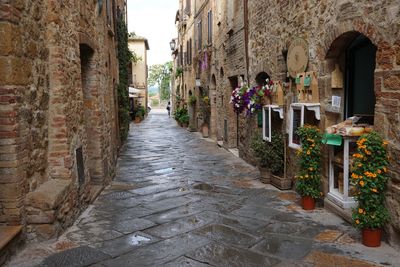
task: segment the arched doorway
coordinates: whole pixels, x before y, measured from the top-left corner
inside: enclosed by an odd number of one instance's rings
[[[217,104],[216,84],[216,78],[214,74],[211,77],[210,88],[209,97],[211,113],[210,120],[210,132],[212,140],[217,138],[217,112],[216,102]]]
[[[260,72],[260,73],[256,75],[255,82],[256,80],[257,85],[261,86],[266,85],[266,80],[271,78],[270,77],[266,72]]]
[[[94,51],[88,44],[80,44],[81,79],[84,108],[84,122],[87,139],[86,151],[82,151],[82,147],[78,147],[76,151],[76,157],[78,173],[78,180],[80,185],[83,185],[85,177],[83,164],[84,158],[83,153],[87,152],[87,161],[91,182],[95,184],[103,184],[103,168],[101,154],[102,156],[101,150],[100,133],[98,132],[99,118],[95,116],[98,108],[97,100],[97,92],[96,67],[93,59],[94,55]]]
[[[332,85],[332,95],[337,95],[343,98],[341,110],[343,120],[353,116],[357,116],[361,118],[359,122],[373,124],[374,122],[375,105],[376,101],[374,87],[374,74],[376,62],[376,55],[377,47],[372,43],[370,39],[361,33],[356,31],[351,31],[343,34],[334,40],[329,49],[326,56],[327,60],[331,60],[332,66],[335,65],[335,69],[332,73],[332,80],[341,80],[339,85]]]

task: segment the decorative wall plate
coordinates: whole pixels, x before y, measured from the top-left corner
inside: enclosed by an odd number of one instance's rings
[[[289,74],[292,78],[296,78],[296,74],[302,72],[304,72],[307,68],[308,61],[309,55],[308,46],[307,42],[303,39],[302,38],[298,38],[294,40],[293,40],[289,47],[287,57],[287,67]]]

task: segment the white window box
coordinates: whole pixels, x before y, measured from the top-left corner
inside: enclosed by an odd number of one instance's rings
[[[283,107],[279,107],[278,105],[267,105],[263,106],[263,139],[269,142],[271,142],[272,134],[272,123],[271,114],[272,112],[276,112],[279,113],[279,117],[283,120],[284,117],[283,112]]]
[[[296,149],[299,149],[301,145],[299,137],[296,133],[297,129],[301,127],[305,124],[316,124],[311,118],[315,119],[319,121],[320,119],[320,103],[292,103],[290,107],[290,111],[289,134],[289,147]],[[308,113],[314,113],[313,117]]]

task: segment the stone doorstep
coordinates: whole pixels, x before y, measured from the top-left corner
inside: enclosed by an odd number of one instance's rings
[[[7,246],[22,230],[22,226],[18,225],[20,226],[0,226],[0,250],[1,250]]]
[[[39,186],[36,190],[32,192],[27,195],[27,201],[26,205],[43,210],[43,211],[52,210],[56,209],[63,200],[72,181],[66,180],[55,179],[51,179]]]
[[[22,230],[22,226],[0,226],[0,266],[2,266],[8,259],[13,252],[19,242],[19,237]],[[15,240],[17,242],[12,242]]]

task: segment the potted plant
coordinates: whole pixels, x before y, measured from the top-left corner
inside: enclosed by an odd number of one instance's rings
[[[352,218],[356,227],[362,230],[362,242],[365,246],[372,247],[380,247],[382,229],[385,223],[389,221],[389,213],[384,204],[385,200],[385,190],[389,177],[387,171],[389,163],[387,153],[387,144],[377,132],[371,132],[363,135],[357,140],[357,153],[353,154],[351,181],[355,188],[355,197],[358,203],[357,208],[353,209]]]
[[[201,130],[203,138],[208,138],[209,136],[209,124],[211,108],[210,104],[210,100],[208,96],[204,94],[202,98],[200,98],[200,108],[201,116],[203,120],[203,122],[201,126]]]
[[[260,179],[262,183],[269,184],[271,180],[270,160],[269,149],[268,143],[264,141],[260,132],[259,131],[252,137],[250,146],[252,150],[255,157],[257,158],[258,162],[258,166],[260,173]]]
[[[304,210],[311,210],[315,208],[315,200],[321,196],[321,157],[322,134],[316,126],[306,125],[297,129],[297,134],[299,135],[301,143],[301,147],[298,151],[297,154],[299,165],[299,173],[296,177],[296,189],[302,197],[302,205]]]
[[[271,184],[280,189],[283,190],[291,189],[291,179],[284,177],[284,165],[285,161],[284,148],[284,139],[282,133],[276,131],[272,131],[271,136],[271,141],[272,142],[268,143],[269,149],[270,164],[271,174]]]
[[[174,112],[174,114],[173,115],[178,124],[183,127],[183,121],[187,121],[185,120],[187,119],[182,117],[187,116],[188,112],[186,107],[178,107]]]
[[[182,127],[187,128],[189,124],[189,115],[187,114],[185,114],[180,117],[180,122],[182,123]]]
[[[197,96],[191,95],[189,97],[189,104],[190,106],[194,106],[195,105],[197,100],[196,97]]]

